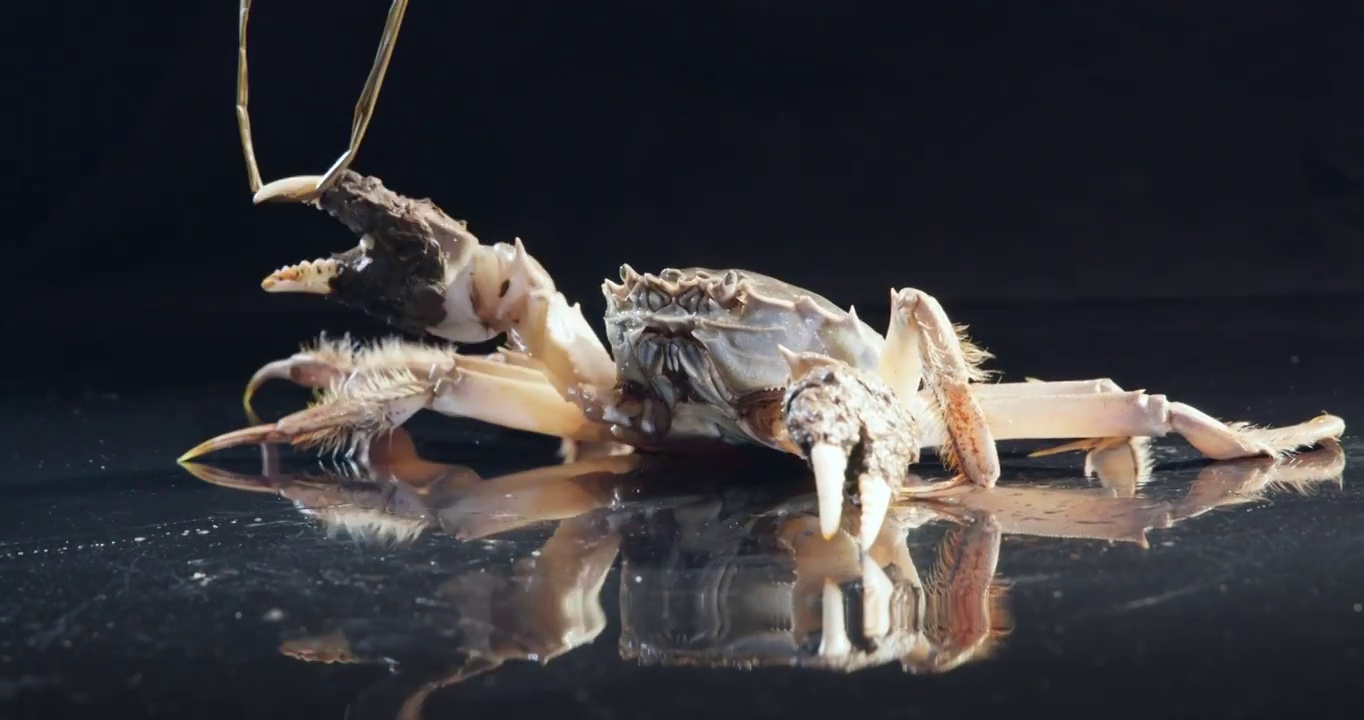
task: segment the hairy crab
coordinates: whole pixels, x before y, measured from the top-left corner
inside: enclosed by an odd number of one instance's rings
[[[263,381],[277,377],[322,389],[319,401],[304,411],[211,439],[185,454],[183,460],[225,447],[266,442],[363,451],[370,440],[424,409],[563,438],[571,454],[691,450],[715,443],[760,445],[803,457],[814,471],[822,533],[836,533],[849,487],[860,501],[860,540],[865,549],[875,540],[894,494],[941,490],[943,484],[973,483],[991,487],[1000,476],[997,440],[1085,438],[1065,448],[1090,450],[1092,462],[1135,438],[1179,434],[1212,459],[1279,455],[1342,434],[1344,421],[1330,414],[1284,428],[1258,428],[1221,422],[1191,406],[1141,391],[1125,391],[1109,380],[994,383],[980,367],[988,355],[970,342],[933,297],[912,288],[891,291],[892,316],[885,335],[818,294],[745,270],[667,269],[652,275],[621,265],[619,282],[605,281],[607,350],[576,304],[572,306],[520,241],[487,245],[429,201],[406,198],[348,169],[369,121],[407,3],[395,0],[374,66],[357,106],[350,146],[324,176],[291,177],[262,186],[252,147],[246,103],[245,31],[250,0],[241,0],[237,115],[255,201],[282,200],[314,204],[361,236],[359,246],[345,253],[282,268],[263,280],[266,291],[315,293],[351,305],[408,332],[460,343],[480,343],[505,335],[507,347],[486,357],[460,354],[453,346],[390,339],[366,346],[325,341],[260,369],[248,386],[246,401]],[[957,474],[943,483],[910,485],[904,479],[923,449],[934,449]]]

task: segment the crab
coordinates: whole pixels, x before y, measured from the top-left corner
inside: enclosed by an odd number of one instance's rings
[[[1279,456],[1343,434],[1344,420],[1328,413],[1295,425],[1271,429],[1226,423],[1187,404],[1143,391],[1126,391],[1110,380],[997,382],[982,366],[991,355],[971,340],[931,294],[912,288],[890,290],[891,316],[883,334],[825,297],[770,276],[739,269],[669,268],[646,274],[621,264],[618,281],[603,282],[605,343],[520,240],[486,244],[429,200],[411,200],[349,169],[372,114],[407,3],[394,1],[375,62],[356,109],[350,146],[324,175],[292,177],[262,185],[252,146],[248,109],[245,36],[250,0],[241,0],[237,115],[254,201],[305,202],[333,215],[361,238],[348,252],[280,268],[261,282],[266,292],[318,294],[358,309],[422,340],[393,337],[366,344],[324,338],[293,356],[264,365],[248,384],[244,404],[264,381],[281,377],[319,390],[319,400],[301,412],[215,437],[187,452],[181,461],[240,444],[275,443],[364,454],[370,441],[424,409],[563,439],[567,457],[632,452],[701,452],[719,446],[754,445],[801,457],[814,473],[821,531],[827,539],[837,533],[847,499],[858,500],[861,547],[871,548],[894,497],[968,483],[991,488],[1001,475],[999,440],[1081,439],[1061,448],[1107,454],[1136,439],[1178,434],[1210,459]],[[924,485],[906,481],[908,469],[930,448],[954,474],[949,479]],[[491,354],[462,354],[457,347],[503,337],[506,344]]]

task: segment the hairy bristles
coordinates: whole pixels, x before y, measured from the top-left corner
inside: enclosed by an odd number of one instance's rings
[[[317,406],[338,403],[355,403],[364,405],[376,403],[382,403],[426,392],[429,382],[420,379],[408,369],[388,367],[355,372],[345,377],[333,381],[314,405]]]
[[[322,524],[329,536],[335,537],[343,534],[358,542],[367,544],[394,545],[410,544],[420,538],[429,525],[425,518],[396,515],[380,509],[359,507],[350,505],[336,505],[308,509],[309,513],[316,517]]]
[[[954,329],[959,341],[964,359],[967,364],[969,382],[985,382],[997,375],[997,371],[985,369],[981,367],[986,361],[993,359],[994,355],[970,340],[967,331],[969,326],[962,324],[954,324]]]
[[[413,368],[448,367],[456,364],[456,351],[453,347],[406,340],[395,337],[386,337],[365,342],[354,341],[348,333],[334,340],[323,335],[313,342],[302,347],[302,352],[316,360],[344,369],[358,371],[385,369],[397,367]]]
[[[971,578],[985,583],[979,595],[957,585],[965,578],[980,573],[992,554],[991,547],[979,547],[979,539],[968,544],[967,539],[973,529],[969,528],[950,533],[941,543],[937,560],[924,583],[928,602],[925,624],[931,635],[950,636],[955,632],[967,630],[975,619],[983,619],[986,625],[973,629],[981,634],[974,639],[981,645],[977,652],[1008,633],[1012,627],[1012,619],[1006,604],[1008,582],[992,574],[987,577]]]
[[[293,445],[335,452],[345,447],[352,451],[373,437],[392,430],[397,426],[390,412],[390,403],[428,394],[432,385],[405,368],[385,368],[352,373],[331,383],[312,404],[306,414],[308,428],[299,430],[293,437]]]

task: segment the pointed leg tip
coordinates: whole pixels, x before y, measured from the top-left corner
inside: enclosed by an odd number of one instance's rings
[[[191,461],[209,453],[213,450],[212,446],[206,442],[194,447],[177,458],[176,463],[182,466],[193,465]]]
[[[279,442],[286,439],[277,434],[275,424],[261,424],[223,434],[203,442],[183,454],[177,459],[177,463],[183,465],[189,461],[217,451],[243,445]]]
[[[208,482],[214,482],[221,473],[218,469],[203,463],[181,460],[177,460],[177,464],[184,470],[196,478]]]
[[[1345,422],[1342,417],[1327,413],[1318,416],[1310,422],[1327,428],[1333,438],[1337,438],[1344,434],[1345,426]]]

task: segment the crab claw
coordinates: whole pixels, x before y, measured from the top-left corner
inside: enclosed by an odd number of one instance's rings
[[[304,202],[312,200],[317,195],[317,190],[323,180],[323,176],[311,175],[309,176],[297,176],[279,179],[263,185],[253,196],[253,204],[275,201],[280,202]]]
[[[804,451],[815,477],[821,532],[827,540],[840,530],[845,489],[854,478],[861,507],[858,534],[861,549],[869,550],[879,534],[895,491],[902,486],[907,467],[919,459],[917,424],[889,386],[877,376],[816,353],[798,353],[778,347],[792,372],[784,403],[784,421],[792,441]]]

